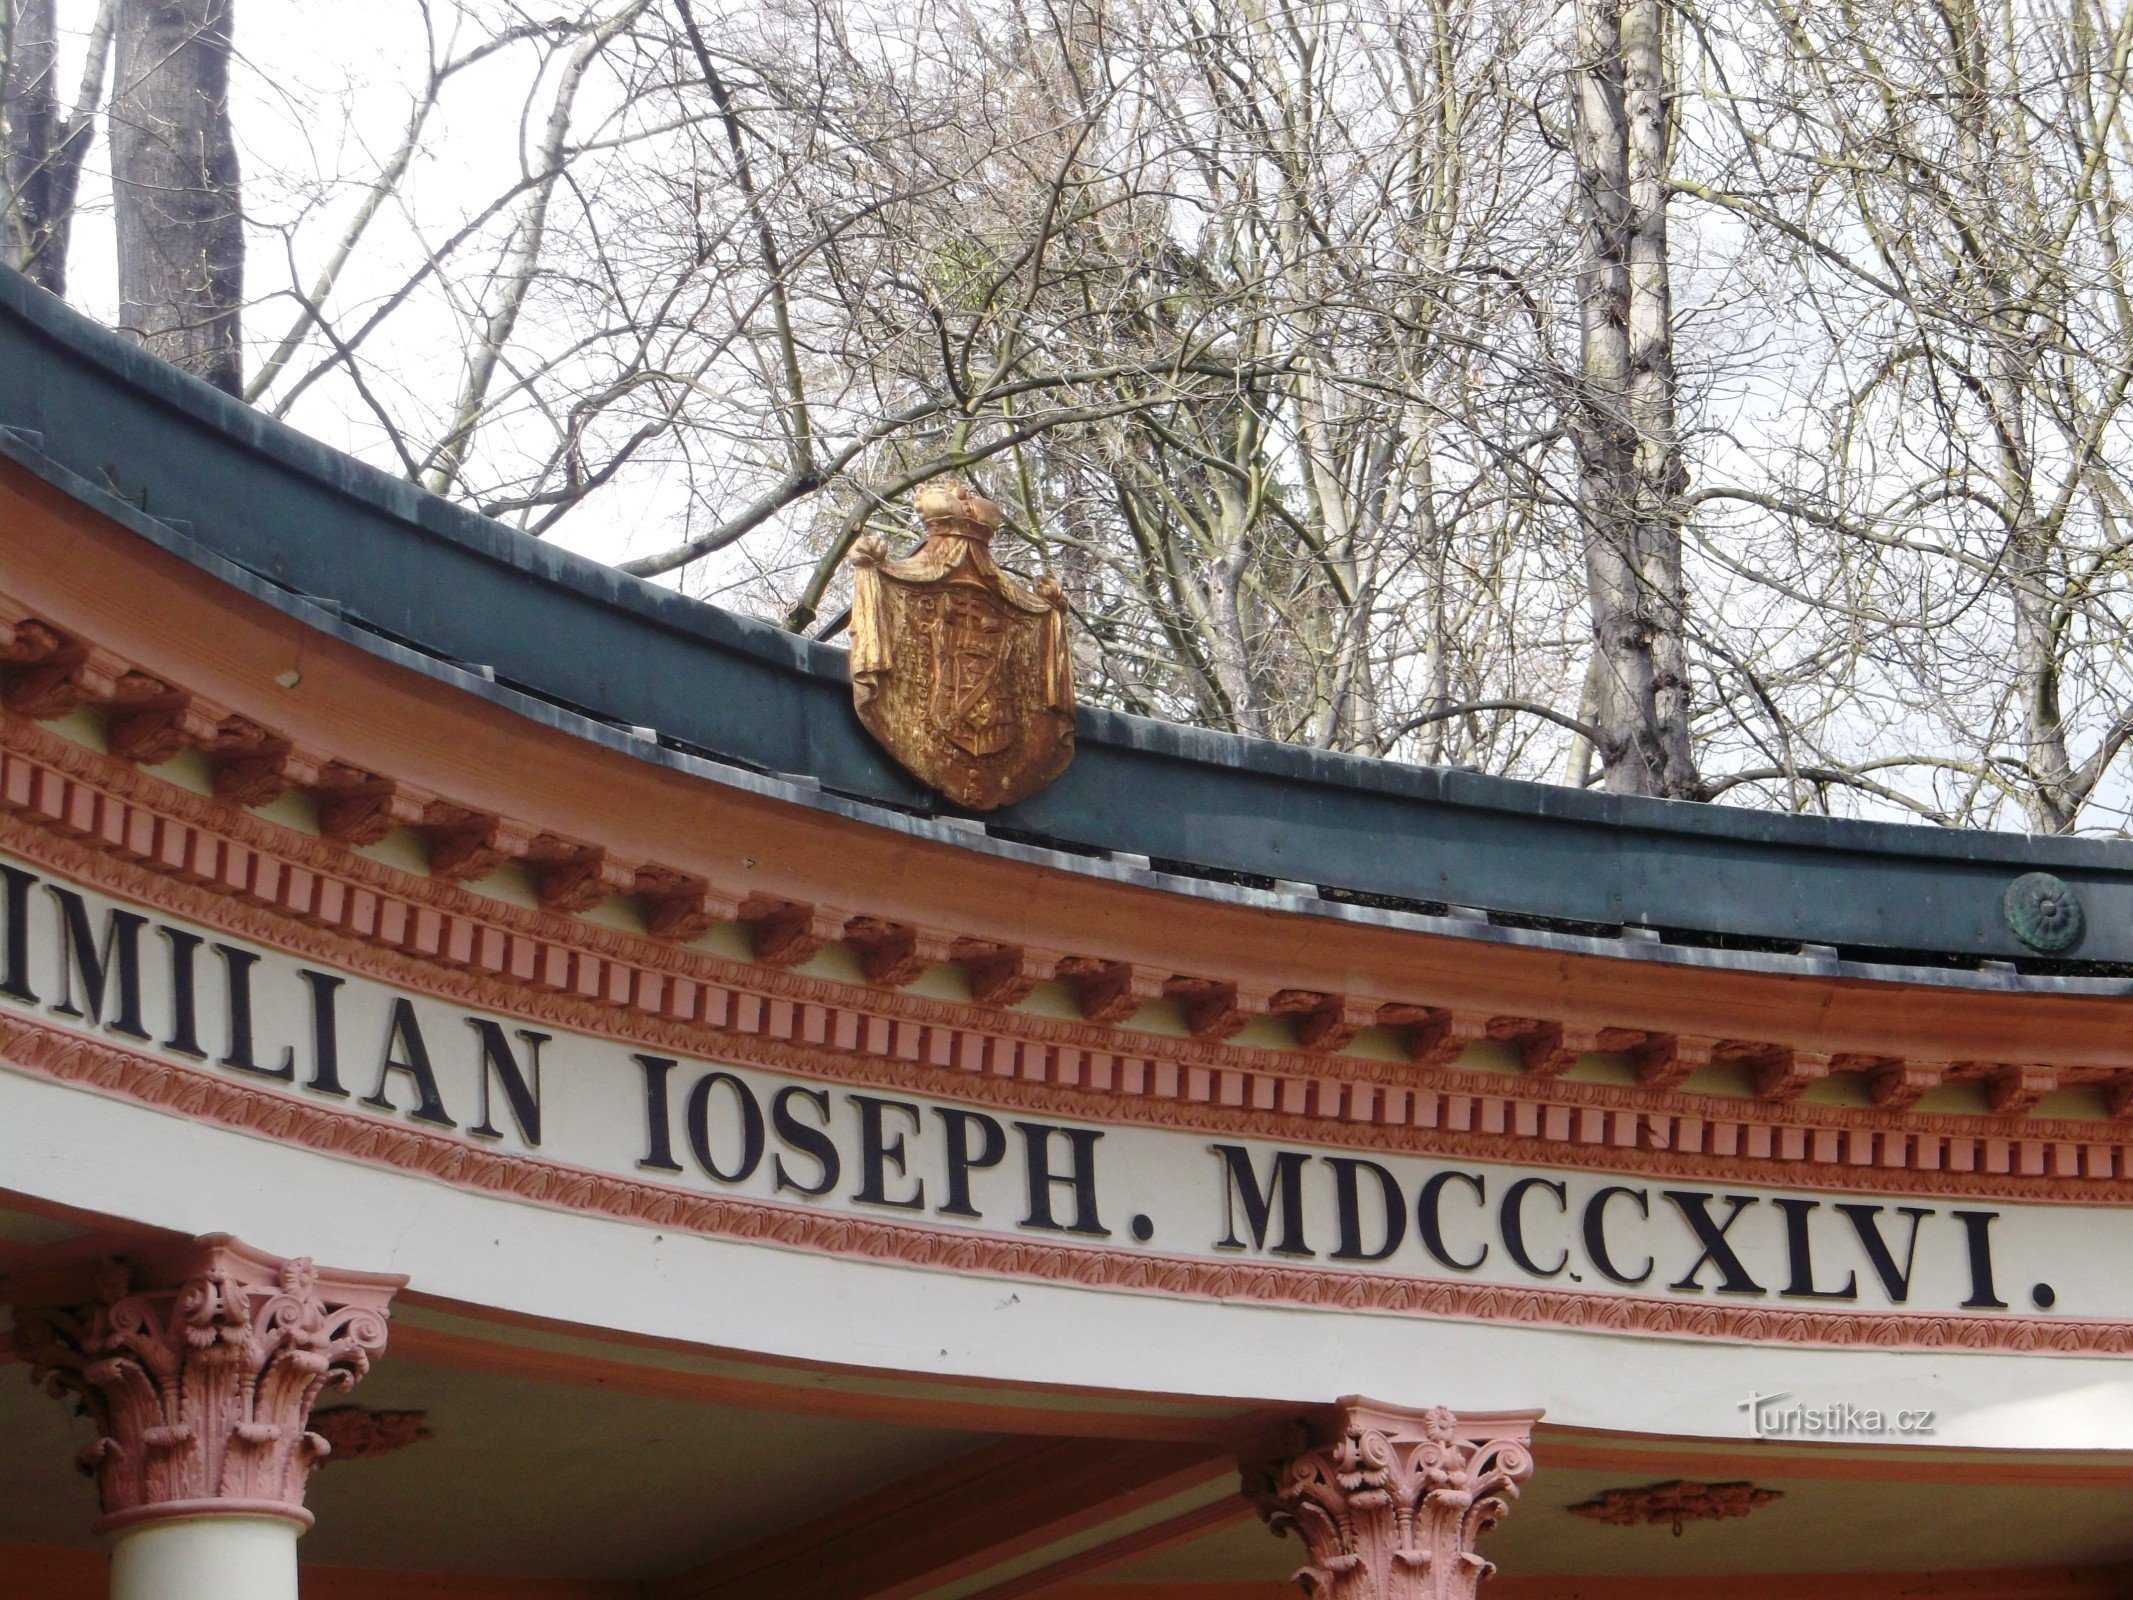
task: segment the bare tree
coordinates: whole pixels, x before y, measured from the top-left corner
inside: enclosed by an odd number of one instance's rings
[[[103,93],[118,0],[101,0],[85,48],[81,81],[71,109],[62,109],[58,85],[59,42],[54,0],[0,0],[0,146],[4,146],[4,191],[0,191],[0,259],[55,295],[66,293],[66,267],[77,193]]]
[[[1604,787],[1621,792],[1695,798],[1700,788],[1689,737],[1689,694],[1681,527],[1687,483],[1678,441],[1667,223],[1672,118],[1665,7],[1656,0],[1577,0],[1573,71],[1577,114],[1574,144],[1583,242],[1579,289],[1582,341],[1574,417],[1594,645],[1590,696]]]
[[[1688,191],[1746,222],[1773,272],[1760,304],[1784,338],[1797,399],[1770,420],[1798,430],[1796,449],[1780,436],[1698,494],[1708,512],[1734,515],[1733,535],[1710,553],[1760,589],[1788,644],[1734,642],[1763,678],[1741,709],[1776,763],[1745,767],[1740,780],[1798,790],[1800,768],[1950,820],[1988,821],[2005,809],[2039,831],[2070,831],[2111,787],[2111,767],[2133,732],[2133,682],[2125,672],[2127,389],[2133,378],[2133,285],[2127,282],[2127,70],[2133,15],[2082,0],[1905,0],[1822,9],[1773,0],[1742,15],[1738,47],[1760,72],[1754,91],[1725,95],[1727,160]],[[2123,826],[2123,780],[2109,803]]]
[[[237,155],[228,111],[233,0],[118,0],[111,142],[117,229],[121,327],[152,352],[234,394],[241,392],[240,319],[243,300],[244,238]]]
[[[855,539],[904,533],[909,493],[932,476],[965,475],[1009,509],[1002,556],[1062,581],[1089,698],[1252,734],[1648,794],[2049,828],[2124,827],[2133,807],[2120,756],[2133,736],[2127,390],[2133,383],[2133,152],[2124,109],[2133,20],[2097,0],[1577,0],[1566,14],[1540,0],[1074,0],[1047,7],[758,0],[711,15],[697,0],[396,0],[377,13],[413,36],[406,103],[382,119],[355,93],[305,106],[356,158],[332,171],[306,150],[253,149],[252,285],[287,306],[246,398],[380,454],[411,478],[534,533],[613,551],[617,511],[633,532],[626,568],[834,638]],[[114,134],[123,240],[179,239],[153,338],[235,371],[235,165],[216,165],[228,11],[209,0],[121,0]],[[92,71],[63,124],[51,89],[50,0],[12,0],[8,105],[10,258],[48,271],[67,213],[43,177],[80,159],[101,89]],[[503,93],[522,108],[509,159],[440,187],[425,178],[445,132]]]

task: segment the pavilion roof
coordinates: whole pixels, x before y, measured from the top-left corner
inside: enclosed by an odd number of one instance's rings
[[[2115,993],[2133,976],[2133,844],[1811,817],[1616,796],[1315,750],[1082,707],[1075,764],[1047,790],[981,818],[946,805],[887,760],[853,716],[842,651],[688,598],[503,526],[335,451],[152,357],[8,271],[0,270],[0,454],[171,553],[308,625],[527,716],[644,759],[970,848],[1279,909],[1414,923],[1436,932],[1666,960],[1831,974],[1856,964],[1913,982]],[[2072,950],[2044,956],[2017,937],[2002,905],[2009,883],[2035,870],[2059,875],[2081,897],[2087,933]]]

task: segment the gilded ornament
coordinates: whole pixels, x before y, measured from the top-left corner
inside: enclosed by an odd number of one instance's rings
[[[855,570],[850,668],[856,712],[868,731],[913,775],[964,807],[986,811],[1022,799],[1059,777],[1074,754],[1074,702],[1064,594],[1050,578],[1029,587],[1003,573],[991,559],[989,542],[1002,517],[999,507],[953,483],[923,489],[915,501],[927,538],[909,557],[893,558],[880,538],[861,539],[850,557]]]

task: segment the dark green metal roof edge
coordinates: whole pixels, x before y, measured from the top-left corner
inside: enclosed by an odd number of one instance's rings
[[[2060,988],[2115,992],[2133,967],[2133,844],[1796,816],[1617,796],[1329,753],[1084,707],[1075,765],[1043,794],[982,819],[991,838],[1148,869],[1167,888],[1221,880],[1284,907],[1356,898],[1399,919],[1476,926],[1462,909],[1572,942],[1644,929],[1750,966],[1799,945],[1905,972],[2011,962]],[[834,808],[897,826],[935,815],[949,826],[921,830],[958,842],[988,838],[886,759],[851,715],[843,652],[681,596],[506,528],[331,449],[151,357],[15,274],[0,269],[1,452],[201,567],[383,655],[473,668],[450,676],[472,690],[493,679],[517,710],[546,705],[546,722],[637,731],[611,741],[638,754],[675,752],[798,780],[794,794],[828,791],[862,803]],[[2046,958],[2017,939],[2000,910],[2007,883],[2037,869],[2073,884],[2086,912],[2083,940]],[[2001,987],[2014,975],[1991,966],[1970,979]]]

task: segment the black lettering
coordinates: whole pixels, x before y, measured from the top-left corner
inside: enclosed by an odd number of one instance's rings
[[[670,1075],[677,1064],[674,1059],[636,1053],[632,1056],[643,1071],[647,1133],[647,1154],[637,1164],[640,1168],[677,1173],[683,1169],[673,1158],[668,1084]]]
[[[346,982],[341,977],[310,969],[299,969],[299,975],[310,991],[313,1032],[313,1071],[306,1087],[325,1094],[346,1098],[350,1092],[342,1085],[338,1072],[338,1041],[336,1011],[336,993]]]
[[[14,866],[0,865],[0,877],[5,879],[5,912],[6,952],[4,975],[0,975],[0,994],[24,1004],[36,1004],[39,998],[30,985],[29,890],[41,880],[34,874]]]
[[[715,1071],[702,1076],[692,1090],[686,1108],[686,1126],[692,1151],[698,1164],[709,1177],[724,1183],[744,1183],[758,1167],[766,1144],[763,1111],[749,1087],[731,1072]],[[722,1083],[730,1088],[740,1119],[740,1147],[738,1163],[731,1172],[718,1167],[711,1146],[710,1105],[712,1090]]]
[[[1443,1189],[1453,1181],[1464,1183],[1472,1189],[1477,1203],[1485,1207],[1487,1200],[1486,1182],[1482,1176],[1454,1170],[1435,1173],[1422,1187],[1417,1200],[1418,1233],[1425,1248],[1436,1261],[1449,1268],[1461,1271],[1475,1271],[1486,1261],[1489,1247],[1485,1241],[1479,1245],[1479,1254],[1471,1261],[1462,1261],[1450,1254],[1443,1236],[1441,1210]]]
[[[1376,1162],[1350,1157],[1322,1157],[1334,1171],[1339,1242],[1330,1259],[1374,1261],[1390,1257],[1404,1240],[1406,1224],[1405,1198],[1393,1174]],[[1366,1170],[1377,1180],[1384,1212],[1383,1239],[1376,1250],[1363,1249],[1360,1212],[1359,1177]]]
[[[1702,1253],[1686,1274],[1668,1287],[1678,1292],[1701,1292],[1700,1274],[1705,1264],[1715,1265],[1722,1275],[1717,1290],[1723,1293],[1763,1295],[1767,1292],[1750,1276],[1725,1237],[1745,1209],[1759,1202],[1753,1197],[1725,1195],[1731,1207],[1722,1225],[1714,1222],[1708,1211],[1711,1195],[1687,1191],[1661,1191],[1693,1229],[1702,1246]]]
[[[390,1076],[396,1072],[405,1074],[415,1086],[419,1103],[409,1114],[410,1118],[448,1127],[457,1126],[444,1110],[428,1050],[410,1001],[404,997],[394,999],[376,1090],[360,1103],[385,1110],[398,1110],[387,1093]]]
[[[825,1128],[831,1115],[828,1093],[789,1084],[772,1099],[771,1124],[782,1142],[818,1163],[819,1175],[814,1184],[802,1184],[792,1177],[781,1154],[772,1158],[776,1190],[815,1197],[828,1193],[839,1180],[841,1162],[834,1142],[823,1128],[801,1123],[791,1109],[791,1101],[802,1100],[812,1104]]]
[[[1524,1231],[1523,1204],[1527,1194],[1536,1189],[1545,1190],[1556,1199],[1559,1211],[1567,1215],[1567,1191],[1561,1182],[1528,1176],[1515,1182],[1506,1190],[1500,1207],[1499,1230],[1507,1253],[1518,1266],[1529,1274],[1544,1278],[1553,1278],[1563,1271],[1570,1259],[1567,1247],[1562,1249],[1558,1262],[1552,1267],[1544,1268],[1532,1259],[1527,1246]]]
[[[195,972],[195,954],[204,941],[200,935],[158,924],[159,931],[169,943],[169,965],[171,1000],[171,1028],[169,1037],[164,1041],[165,1048],[197,1060],[204,1060],[207,1054],[198,1041]]]
[[[1883,1206],[1839,1202],[1835,1207],[1849,1219],[1891,1303],[1900,1305],[1906,1302],[1915,1261],[1915,1254],[1922,1220],[1935,1214],[1930,1208],[1898,1207],[1898,1213],[1911,1219],[1910,1233],[1903,1265],[1899,1272],[1891,1251],[1881,1236],[1878,1219]]]
[[[1102,1135],[1100,1130],[1057,1127],[1039,1123],[1017,1121],[1014,1125],[1024,1137],[1029,1212],[1022,1226],[1108,1238],[1109,1232],[1098,1220],[1094,1149]],[[1073,1190],[1075,1222],[1063,1225],[1055,1220],[1052,1210],[1052,1190],[1060,1185]],[[1066,1138],[1071,1155],[1071,1169],[1064,1177],[1052,1173],[1049,1162],[1050,1140],[1055,1133]]]
[[[1613,1261],[1606,1237],[1606,1212],[1609,1201],[1618,1196],[1633,1199],[1639,1207],[1640,1216],[1648,1220],[1650,1215],[1648,1191],[1611,1184],[1599,1190],[1587,1201],[1582,1214],[1582,1231],[1587,1257],[1602,1275],[1615,1283],[1628,1286],[1641,1285],[1650,1279],[1655,1266],[1654,1258],[1648,1253],[1641,1272],[1635,1275],[1625,1274]]]
[[[1267,1250],[1268,1226],[1278,1200],[1281,1224],[1277,1242],[1270,1248],[1273,1254],[1304,1257],[1314,1256],[1305,1239],[1302,1185],[1305,1154],[1293,1151],[1276,1151],[1268,1184],[1263,1190],[1252,1167],[1249,1153],[1244,1147],[1220,1144],[1209,1146],[1223,1164],[1225,1235],[1214,1248],[1243,1250],[1248,1247],[1237,1235],[1235,1220],[1237,1206],[1241,1203],[1251,1235],[1251,1248]]]
[[[148,918],[132,911],[116,908],[108,910],[101,942],[92,934],[86,904],[77,892],[47,884],[59,912],[60,945],[59,996],[50,1009],[56,1014],[103,1024],[109,1031],[145,1042],[149,1037],[141,1021],[139,935]],[[117,997],[111,1022],[104,1024],[105,1002],[113,976],[117,981]],[[78,977],[83,1006],[75,1002],[75,982]]]
[[[987,1114],[955,1108],[935,1107],[935,1115],[942,1120],[947,1146],[945,1161],[948,1198],[940,1207],[942,1214],[978,1218],[982,1213],[971,1203],[969,1175],[972,1171],[998,1166],[1006,1151],[1005,1133],[999,1122]],[[978,1148],[973,1151],[970,1137],[975,1130],[980,1136]]]
[[[921,1125],[918,1107],[910,1103],[854,1094],[848,1097],[859,1109],[861,1128],[861,1186],[853,1197],[857,1202],[908,1209],[921,1209],[924,1204],[923,1181],[914,1181],[910,1194],[893,1198],[886,1193],[886,1169],[892,1164],[899,1176],[908,1176],[905,1135],[918,1133]],[[884,1114],[892,1110],[909,1119],[910,1127],[890,1139],[885,1132]]]
[[[502,1137],[491,1121],[490,1086],[492,1077],[501,1085],[522,1141],[530,1148],[538,1148],[541,1138],[541,1105],[540,1047],[553,1036],[526,1029],[517,1029],[518,1037],[528,1045],[530,1074],[522,1070],[501,1026],[490,1019],[467,1017],[466,1021],[476,1032],[480,1041],[481,1062],[480,1121],[468,1130],[470,1134],[490,1138]]]
[[[1964,1225],[1972,1288],[1971,1297],[1962,1303],[1963,1309],[2007,1309],[2007,1303],[1996,1298],[1988,1229],[1999,1213],[1976,1211],[1956,1211],[1951,1213]]]
[[[280,1081],[295,1081],[295,1047],[285,1046],[282,1061],[274,1068],[263,1067],[255,1060],[251,976],[260,959],[255,953],[218,943],[215,948],[224,965],[227,1030],[227,1048],[219,1064],[232,1069]]]
[[[1818,1201],[1793,1198],[1777,1198],[1773,1202],[1785,1215],[1790,1280],[1781,1292],[1784,1297],[1843,1300],[1857,1300],[1857,1273],[1850,1273],[1841,1289],[1819,1289],[1814,1286],[1814,1274],[1811,1256],[1810,1214],[1821,1205]]]

